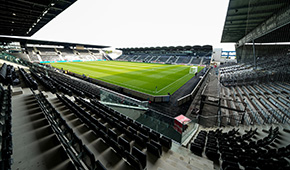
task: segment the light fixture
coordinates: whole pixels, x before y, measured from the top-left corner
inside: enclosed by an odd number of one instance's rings
[[[47,13],[49,9],[48,9],[44,11],[42,15],[43,16]]]
[[[16,16],[16,14],[14,13],[11,14],[14,16]]]

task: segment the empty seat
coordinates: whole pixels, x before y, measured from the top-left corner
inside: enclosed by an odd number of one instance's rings
[[[117,142],[110,138],[110,142],[109,140],[110,145],[115,151],[116,153],[123,157],[124,155],[124,148],[119,144]]]
[[[106,169],[103,165],[98,159],[96,162],[96,169],[99,170],[106,170]]]
[[[83,152],[83,144],[81,140],[76,136],[74,134],[74,138],[71,145],[72,145],[72,146],[77,153],[80,154]]]
[[[219,159],[220,158],[220,154],[216,151],[218,150],[211,149],[207,149],[205,153],[207,157],[211,160],[215,161]]]
[[[203,152],[203,148],[200,144],[192,143],[191,142],[190,149],[194,154],[195,154],[199,156],[201,156],[202,152]]]
[[[145,169],[147,162],[147,155],[134,146],[133,145],[132,151],[132,155],[134,155],[138,160],[139,158],[139,160],[141,164],[143,169]]]
[[[123,132],[125,135],[126,133],[126,137],[127,136],[132,139],[133,139],[134,135],[133,137],[134,134],[130,131],[128,129],[124,129]]]
[[[139,128],[139,131],[145,135],[148,135],[148,133],[150,129],[145,127],[146,126],[143,126]]]
[[[81,156],[82,161],[83,161],[90,170],[94,170],[96,168],[95,163],[95,158],[94,156],[88,149],[84,144],[83,147],[83,152]]]
[[[165,136],[162,136],[160,139],[160,144],[165,147],[169,149],[171,148],[172,144],[172,140],[169,138]]]
[[[154,131],[150,131],[152,132],[149,132],[149,135],[150,139],[158,142],[160,137],[160,134],[156,132],[154,134]]]
[[[130,125],[128,129],[131,133],[136,134],[137,134],[137,132],[134,128],[133,129]]]
[[[142,168],[141,164],[139,160],[140,159],[138,159],[130,153],[127,151],[125,151],[126,158],[128,162],[133,167],[137,170],[141,170]]]
[[[122,137],[119,137],[118,143],[122,146],[123,146],[123,147],[126,151],[130,152],[130,144],[127,140]]]
[[[99,126],[98,127],[106,133],[107,131],[107,127],[101,123],[97,125]]]
[[[142,133],[139,133],[138,136],[139,136],[146,142],[148,142],[149,141],[149,137]]]
[[[223,161],[222,164],[222,168],[224,169],[228,169],[228,170],[232,169],[236,170],[234,169],[239,169],[239,165],[235,162],[227,161]]]
[[[139,136],[135,134],[134,133],[133,138],[135,141],[135,143],[144,148],[145,146],[146,148],[146,141],[142,140],[144,139]]]
[[[70,128],[68,129],[64,132],[64,136],[70,141],[72,141],[73,140],[75,135],[74,134],[73,130]]]
[[[109,129],[108,132],[108,136],[114,140],[117,141],[117,137],[118,137],[116,133],[117,132],[112,131],[114,130]]]
[[[158,149],[160,153],[161,156],[162,154],[162,146],[157,142],[153,140],[151,140],[150,143],[153,144],[157,149],[158,147]]]
[[[156,156],[158,158],[160,158],[161,154],[162,153],[160,153],[158,148],[152,144],[148,142],[147,143],[147,151],[148,151],[152,154]]]

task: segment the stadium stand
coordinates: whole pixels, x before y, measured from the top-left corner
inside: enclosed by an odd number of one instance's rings
[[[221,169],[274,169],[272,168],[281,169],[288,169],[290,165],[285,155],[289,155],[289,141],[278,142],[282,139],[288,139],[289,133],[289,126],[279,125],[258,125],[251,127],[244,126],[237,128],[209,129],[201,129],[190,145],[190,150],[195,154],[199,156],[205,157],[221,165]]]
[[[32,76],[36,78],[44,87],[57,96],[43,92],[32,91],[39,106],[51,129],[52,135],[56,137],[58,144],[62,146],[62,152],[66,154],[62,159],[67,161],[65,167],[71,169],[81,167],[92,169],[99,167],[111,169],[107,164],[108,160],[94,151],[82,136],[88,133],[95,138],[101,138],[103,144],[113,152],[114,157],[121,157],[124,163],[122,166],[126,169],[152,169],[155,165],[148,161],[153,158],[158,160],[169,161],[168,156],[168,150],[173,152],[177,156],[175,149],[178,145],[169,138],[162,134],[154,130],[154,126],[158,124],[160,129],[164,128],[164,131],[173,133],[165,127],[173,126],[165,122],[157,122],[153,114],[143,115],[135,120],[116,111],[94,99],[98,94],[92,94],[97,90],[90,90],[90,87],[73,78],[53,70],[48,70],[41,67],[35,67],[30,70]],[[258,111],[263,109],[267,106],[262,102],[269,102],[268,106],[276,106],[281,110],[286,108],[289,85],[277,83],[271,86],[262,84],[258,85],[247,84],[240,87],[223,87],[221,92],[233,101],[249,101],[248,111],[245,117],[245,122],[244,126],[239,126],[240,130],[233,129],[229,127],[222,130],[208,129],[200,126],[198,135],[194,137],[187,151],[183,150],[184,154],[190,151],[196,155],[214,161],[207,165],[219,165],[225,169],[232,167],[246,168],[255,167],[263,168],[262,161],[265,157],[258,157],[250,162],[245,158],[245,154],[252,150],[254,156],[258,150],[271,154],[276,155],[279,149],[285,155],[288,151],[279,148],[288,146],[286,144],[282,146],[276,147],[276,154],[272,148],[256,148],[257,143],[266,146],[270,146],[277,137],[272,137],[277,135],[277,130],[269,130],[269,135],[259,137],[260,140],[256,140],[256,145],[253,145],[253,140],[244,142],[237,141],[238,145],[242,145],[248,150],[243,150],[236,156],[233,151],[237,148],[231,147],[225,151],[223,146],[227,146],[223,139],[232,139],[230,144],[234,145],[234,141],[240,138],[247,139],[252,139],[255,133],[261,133],[260,125],[270,127],[270,125],[262,125],[265,123],[270,124],[277,123],[275,126],[284,127],[289,120],[283,122],[281,113],[267,112],[254,113],[254,109]],[[278,164],[283,164],[282,168],[286,168],[290,165],[284,157],[272,157],[274,161],[269,161],[272,167]],[[24,69],[18,68],[24,80],[27,80],[27,85],[33,89],[33,80]],[[80,125],[74,125],[68,120],[75,120],[76,117],[86,129],[81,132],[75,128]],[[248,130],[252,126],[258,130],[246,132],[241,134],[239,133],[243,128]],[[191,168],[198,167],[203,167],[198,162],[190,164]],[[67,112],[73,113],[75,118],[70,118],[64,115]],[[265,119],[264,114],[273,115],[271,119]],[[234,127],[240,124],[235,121],[229,123]],[[56,107],[58,106],[66,107],[65,112]],[[226,101],[228,105],[235,105],[236,103],[230,101]],[[281,98],[275,98],[273,94],[280,94]],[[233,88],[237,92],[234,94],[230,93]],[[235,114],[230,112],[229,115],[234,116]],[[178,162],[179,166],[185,162]],[[163,164],[158,166],[163,167],[167,167]],[[214,132],[213,136],[207,135]],[[225,132],[230,136],[224,136]],[[207,162],[203,158],[202,162]],[[283,89],[283,92],[277,92]],[[141,124],[150,124],[148,126]],[[251,143],[251,147],[247,146]]]
[[[11,38],[1,38],[6,44],[19,40],[19,48],[1,52],[0,87],[0,132],[0,169],[111,169],[115,170],[146,169],[219,169],[223,170],[236,169],[253,169],[257,170],[270,169],[290,169],[289,153],[290,153],[289,129],[290,118],[289,45],[263,45],[264,42],[289,42],[289,2],[260,0],[261,1],[239,0],[230,0],[222,38],[222,42],[235,42],[238,63],[210,68],[206,67],[185,85],[188,89],[181,88],[174,94],[170,94],[170,100],[165,103],[146,103],[122,94],[122,90],[108,89],[92,83],[90,79],[71,72],[53,68],[40,62],[60,61],[112,59],[101,50],[105,46],[93,46],[82,44],[65,43]],[[212,46],[208,45],[202,46],[189,46],[137,48],[120,49],[124,52],[117,60],[125,61],[197,65],[207,65],[211,63]],[[75,1],[53,1],[58,8],[47,11],[50,15],[31,29],[25,25],[17,30],[13,25],[11,27],[17,31],[13,35],[31,35],[48,22],[56,15]],[[50,1],[39,3],[32,0],[31,12],[27,19],[34,15],[35,6],[52,8]],[[181,114],[189,118],[190,123],[182,123],[181,132],[176,128],[179,124],[176,117]],[[11,35],[11,28],[6,29],[1,25],[4,35]],[[5,8],[2,21],[10,20]],[[53,48],[36,46],[40,44],[58,46]],[[179,106],[176,99],[181,97],[185,102]],[[6,6],[13,2],[3,1]],[[23,5],[27,1],[16,1]],[[87,48],[76,49],[79,45]]]
[[[224,67],[220,69],[220,79],[221,83],[225,86],[240,85],[248,84],[252,84],[256,82],[263,83],[268,82],[272,80],[279,81],[287,81],[289,72],[289,66],[290,62],[288,58],[284,56],[272,56],[274,57],[267,56],[257,61],[257,65],[255,66],[254,66],[249,63],[245,63],[237,65],[232,66]],[[277,61],[275,62],[273,64],[273,61]]]
[[[91,54],[90,52],[89,54],[89,51],[85,49],[76,49],[73,51],[77,51],[75,52],[79,55],[79,59],[82,60],[87,61],[91,60],[95,60]]]
[[[114,60],[125,61],[143,62],[152,63],[175,64],[190,64],[199,65],[203,64],[205,65],[209,65],[210,63],[212,52],[212,46],[208,45],[203,45],[205,46],[188,46],[180,47],[182,46],[174,47],[163,47],[137,48],[133,48],[119,49],[123,51],[123,54]],[[203,63],[202,59],[204,59]]]
[[[55,156],[56,162],[48,162],[53,166],[62,169],[77,169],[82,168],[95,169],[107,167],[109,169],[127,169],[154,169],[154,164],[150,160],[156,160],[160,159],[158,166],[174,169],[174,165],[167,164],[166,162],[176,162],[178,166],[184,167],[186,161],[174,161],[174,157],[170,157],[171,153],[171,148],[174,155],[188,159],[183,155],[172,150],[180,150],[175,147],[181,147],[177,144],[173,143],[171,139],[148,127],[106,106],[95,99],[88,101],[81,93],[73,92],[74,99],[62,93],[61,87],[61,80],[72,86],[79,83],[74,81],[64,77],[58,73],[46,70],[39,65],[40,70],[35,68],[28,70],[17,67],[21,74],[21,80],[26,83],[30,92],[27,91],[25,86],[21,86],[24,91],[23,95],[29,97],[21,100],[21,94],[14,97],[15,103],[14,104],[16,108],[22,109],[22,115],[24,108],[20,104],[25,101],[33,104],[34,111],[37,107],[41,112],[38,117],[43,121],[37,126],[44,126],[49,128],[46,133],[54,138],[50,138],[58,149],[57,153],[60,153],[63,164],[59,164],[60,156]],[[82,136],[88,132],[96,138],[101,138],[103,144],[101,144],[102,148],[106,145],[113,154],[114,159],[121,157],[122,164],[115,167],[108,166],[108,161],[112,158],[108,159],[103,154],[95,151],[94,147],[90,146]],[[69,112],[74,114],[75,117],[84,124],[89,131],[80,131],[76,129],[79,126],[74,123],[69,121],[69,117],[65,116],[63,109],[57,108],[60,104],[66,107]],[[202,165],[191,159],[192,163],[187,165],[190,169],[194,169],[198,167],[210,168],[206,165]],[[37,87],[33,85],[35,81],[29,74],[30,73],[40,83]],[[19,144],[17,142],[15,152],[19,155]],[[15,160],[20,160],[19,156],[13,156]],[[80,90],[84,85],[74,87]],[[39,89],[47,89],[51,92],[42,91]],[[189,153],[189,150],[184,150],[185,153]],[[50,152],[50,154],[55,154],[56,152]],[[21,116],[16,116],[18,120]],[[14,170],[16,165],[12,165]],[[22,135],[17,133],[18,137]],[[48,148],[53,146],[47,145]],[[25,166],[19,164],[20,167]]]
[[[19,68],[19,70],[21,74],[24,78],[26,85],[30,88],[34,89],[34,90],[38,89],[38,85],[36,81],[22,68]]]
[[[190,64],[200,64],[201,60],[201,58],[197,57],[192,57],[192,61],[191,59]]]
[[[212,58],[207,56],[203,58],[203,60],[202,64],[205,65],[209,65],[211,60],[211,59]]]
[[[11,93],[11,87],[12,86],[8,85],[6,90],[1,84],[0,87],[0,100],[1,106],[0,110],[1,126],[0,132],[1,130],[0,143],[0,158],[1,156],[0,165],[1,169],[11,169],[12,161],[13,148],[12,141],[12,116],[11,118],[12,112]]]
[[[77,59],[79,59],[74,53],[71,49],[65,48],[61,49],[58,49],[59,52],[60,50],[62,57],[63,55],[63,59],[67,61],[79,60]]]
[[[3,84],[8,85],[14,85],[19,84],[19,77],[15,70],[15,69],[12,65],[8,65],[5,63],[1,66],[0,71],[0,80]]]
[[[40,56],[42,61],[60,61],[61,59],[57,54],[56,50],[53,48],[52,48],[36,47],[35,50],[36,48]]]
[[[35,51],[35,49],[31,47],[27,47],[27,51],[30,58],[31,62],[40,62],[41,60],[37,53],[37,51]]]
[[[188,64],[190,61],[192,57],[186,56],[180,56],[176,62],[178,64]]]
[[[16,53],[12,53],[12,55],[18,58],[20,58],[24,60],[32,62],[31,61],[31,60],[29,56],[29,55],[24,52],[20,52]]]

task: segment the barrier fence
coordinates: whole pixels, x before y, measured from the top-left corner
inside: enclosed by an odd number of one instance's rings
[[[198,83],[192,91],[191,93],[184,96],[178,99],[177,100],[178,106],[179,106],[187,102],[192,100],[197,93],[199,89],[204,81],[208,74],[211,69],[210,67],[209,70],[208,68],[206,72],[202,77],[202,79],[201,77]]]

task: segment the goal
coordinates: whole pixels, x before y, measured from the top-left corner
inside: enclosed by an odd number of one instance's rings
[[[194,66],[190,68],[189,73],[190,74],[194,74],[198,71],[198,67],[196,66]]]

